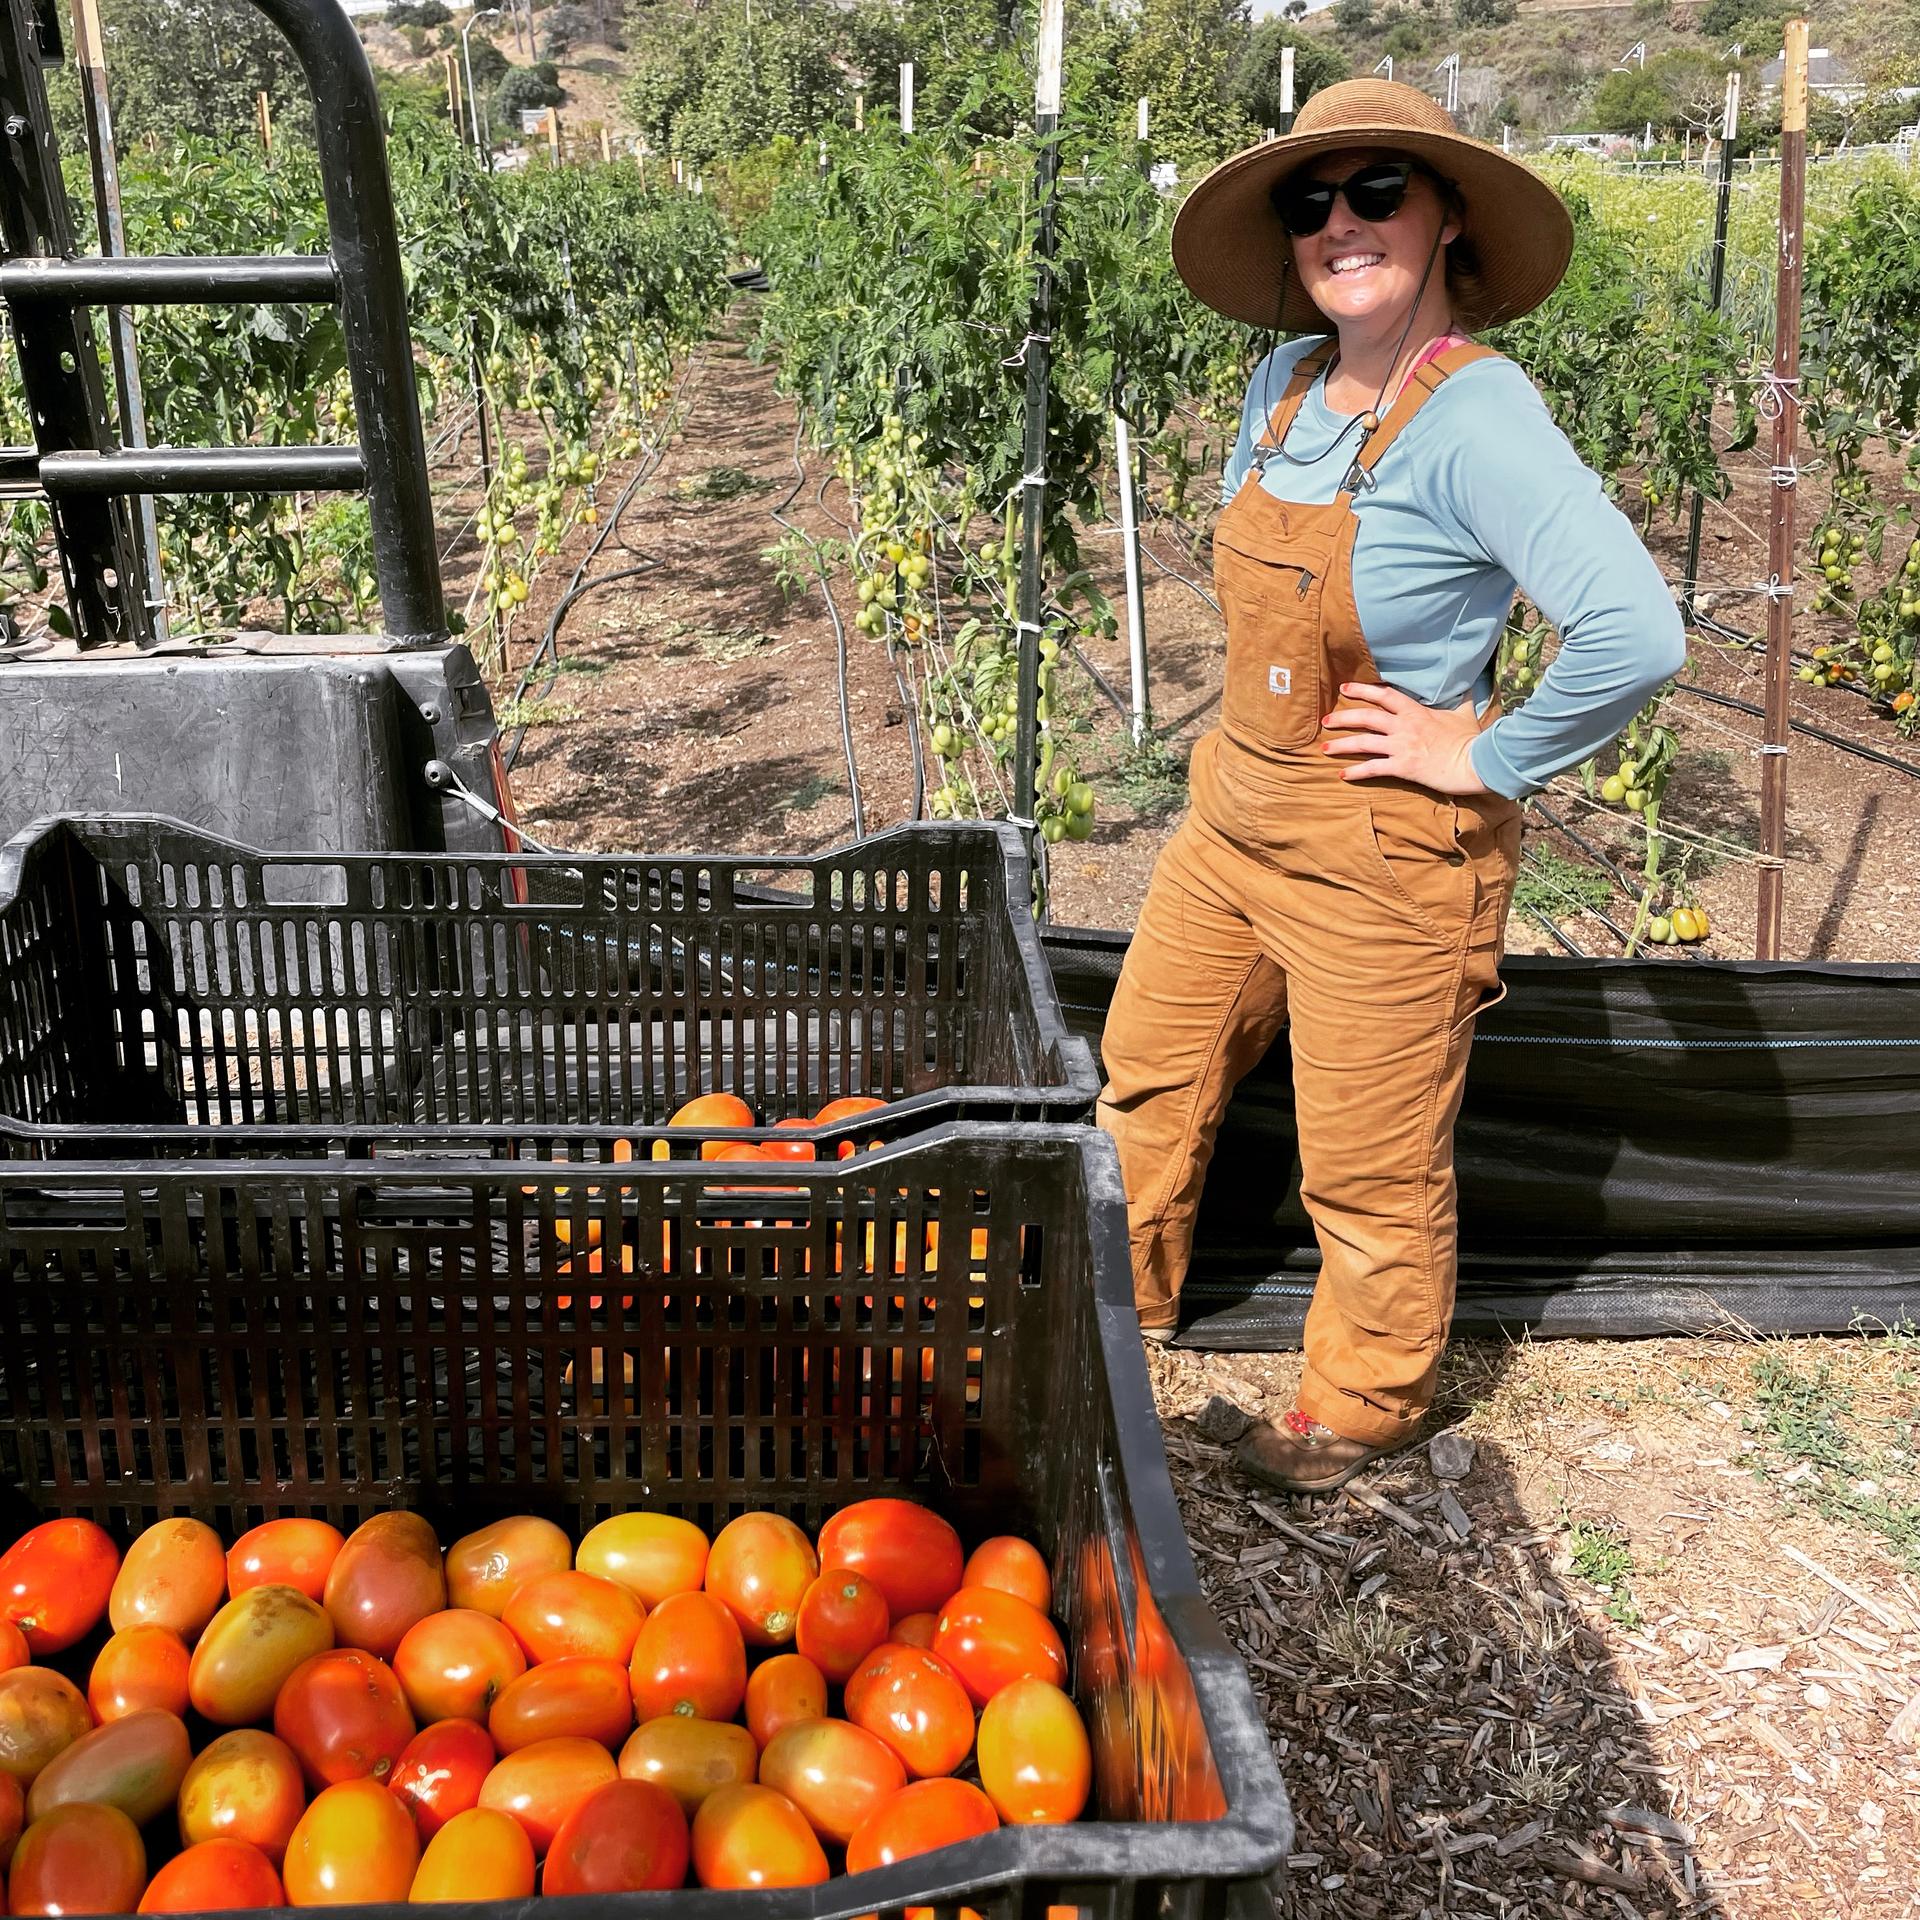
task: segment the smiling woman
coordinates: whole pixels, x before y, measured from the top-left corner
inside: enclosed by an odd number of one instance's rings
[[[1215,535],[1215,574],[1228,632],[1222,720],[1192,757],[1193,808],[1157,867],[1105,1029],[1101,1123],[1116,1137],[1128,1191],[1137,1306],[1149,1337],[1173,1337],[1200,1190],[1221,1116],[1235,1084],[1290,1027],[1303,1198],[1322,1248],[1298,1406],[1242,1444],[1242,1468],[1289,1491],[1326,1491],[1414,1435],[1429,1403],[1453,1308],[1456,1228],[1451,1136],[1477,1013],[1503,995],[1498,972],[1521,835],[1518,800],[1602,745],[1684,659],[1678,615],[1653,563],[1515,366],[1469,335],[1538,306],[1566,270],[1572,222],[1552,188],[1502,153],[1460,135],[1439,105],[1413,89],[1368,79],[1316,92],[1289,135],[1235,155],[1196,186],[1173,230],[1174,265],[1201,300],[1249,324],[1308,336],[1275,348],[1254,371]],[[1524,710],[1501,715],[1488,669],[1517,587],[1561,633],[1562,648]]]

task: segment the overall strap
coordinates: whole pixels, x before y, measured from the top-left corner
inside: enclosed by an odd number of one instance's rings
[[[1365,436],[1342,483],[1342,495],[1349,497],[1362,487],[1371,487],[1373,469],[1421,408],[1450,375],[1477,361],[1502,357],[1493,349],[1473,341],[1447,350],[1423,362],[1410,375],[1377,428]]]
[[[1269,419],[1264,443],[1256,443],[1256,453],[1260,444],[1276,449],[1282,445],[1311,385],[1333,358],[1337,348],[1337,340],[1330,337],[1299,357],[1294,366],[1287,385],[1272,411]]]

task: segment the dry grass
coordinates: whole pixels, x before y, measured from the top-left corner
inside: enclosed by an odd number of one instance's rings
[[[1344,1494],[1309,1503],[1255,1493],[1192,1421],[1213,1394],[1274,1414],[1291,1404],[1296,1357],[1150,1353],[1176,1484],[1203,1581],[1247,1660],[1299,1822],[1284,1904],[1290,1914],[1344,1920],[1585,1915],[1890,1920],[1920,1912],[1920,1337],[1909,1327],[1849,1340],[1777,1342],[1730,1325],[1721,1338],[1609,1345],[1461,1343],[1443,1373],[1438,1418],[1476,1443],[1472,1473],[1451,1487],[1434,1478],[1423,1448],[1396,1457]]]

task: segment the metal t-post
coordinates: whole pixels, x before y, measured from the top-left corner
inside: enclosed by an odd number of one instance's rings
[[[1741,87],[1740,73],[1736,67],[1727,77],[1709,277],[1709,304],[1717,313],[1723,309],[1734,143],[1737,127]],[[1696,488],[1691,504],[1683,585],[1683,615],[1690,626],[1696,620],[1697,583],[1705,496]],[[1706,424],[1710,427],[1713,397],[1709,392]]]
[[[470,35],[474,26],[483,18],[500,17],[502,10],[496,6],[476,10],[463,25],[461,36],[462,56],[471,126],[475,152],[484,165],[487,159],[487,146],[483,136],[471,64]]]

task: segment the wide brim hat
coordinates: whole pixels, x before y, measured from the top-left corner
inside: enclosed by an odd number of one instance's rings
[[[1346,148],[1381,148],[1416,159],[1456,187],[1464,209],[1461,231],[1473,264],[1470,324],[1484,327],[1525,314],[1545,300],[1565,273],[1574,241],[1570,213],[1550,184],[1500,150],[1460,133],[1444,107],[1416,88],[1383,79],[1354,79],[1322,89],[1305,101],[1290,132],[1245,150],[1220,163],[1193,187],[1176,217],[1170,243],[1177,273],[1200,300],[1232,319],[1289,333],[1324,331],[1330,324],[1293,271],[1291,241],[1268,197],[1277,182],[1322,154]]]

